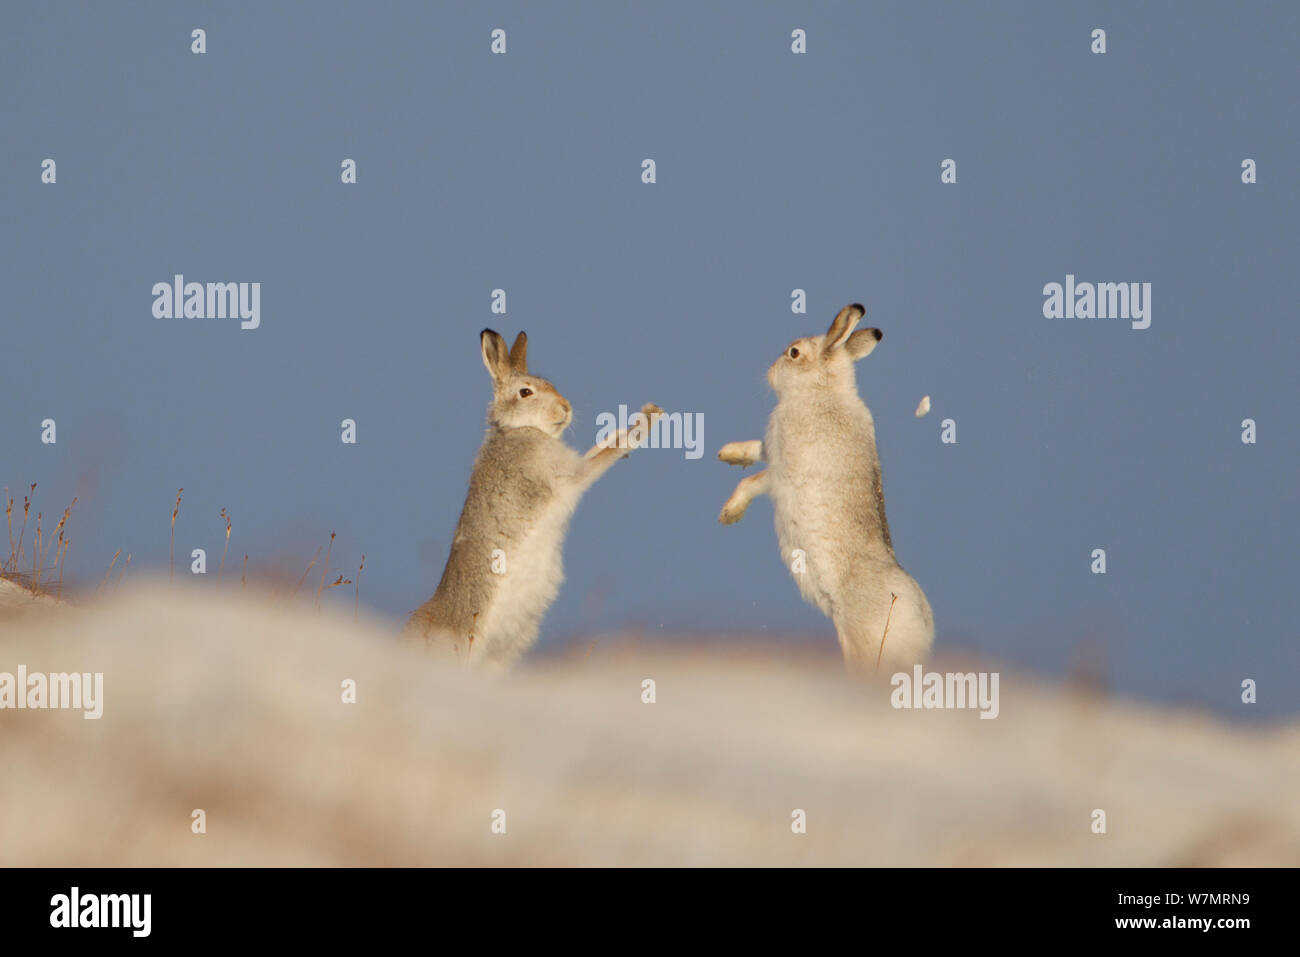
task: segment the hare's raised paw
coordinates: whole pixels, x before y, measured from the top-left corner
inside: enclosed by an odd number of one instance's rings
[[[769,480],[769,472],[765,470],[744,478],[739,482],[720,513],[719,520],[724,525],[734,524],[741,518],[754,498],[767,492]]]
[[[726,443],[718,453],[718,458],[725,463],[747,467],[762,459],[762,440],[749,440]]]
[[[664,413],[660,407],[652,403],[644,404],[640,411],[641,420],[634,426],[626,431],[620,447],[632,450],[643,447],[650,438],[650,429],[654,428],[657,421]]]
[[[724,506],[719,515],[719,523],[726,525],[736,524],[743,516],[749,505],[749,501],[745,500],[737,501],[734,494]]]

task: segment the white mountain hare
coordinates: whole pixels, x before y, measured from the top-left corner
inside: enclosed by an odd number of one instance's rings
[[[630,427],[582,456],[559,438],[572,419],[572,405],[546,380],[527,371],[527,336],[521,331],[509,351],[500,334],[489,329],[481,333],[482,358],[492,379],[494,395],[488,410],[488,430],[473,467],[468,493],[455,533],[446,567],[433,597],[412,614],[404,632],[424,639],[430,650],[466,663],[500,667],[508,665],[535,643],[541,619],[563,582],[562,548],[569,521],[583,493],[617,461],[645,442],[650,427],[663,410],[646,404]]]
[[[779,548],[803,596],[833,620],[847,666],[855,671],[892,673],[924,660],[934,640],[931,608],[919,584],[897,563],[886,518],[872,415],[858,394],[853,363],[871,353],[883,335],[877,328],[854,331],[866,310],[854,303],[841,310],[824,336],[797,339],[768,370],[768,381],[779,397],[763,441],[730,442],[719,451],[721,461],[746,466],[765,459],[768,469],[742,479],[720,513],[722,524],[737,523],[754,497],[765,492],[772,498]]]

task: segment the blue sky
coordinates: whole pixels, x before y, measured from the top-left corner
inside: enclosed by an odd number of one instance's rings
[[[760,437],[773,402],[763,372],[789,339],[824,329],[840,305],[860,300],[885,340],[859,367],[859,389],[876,417],[890,523],[899,558],[928,592],[941,648],[971,648],[1057,674],[1099,660],[1114,687],[1137,696],[1200,702],[1235,713],[1242,678],[1259,680],[1261,715],[1298,710],[1296,404],[1297,75],[1300,11],[1288,4],[534,4],[257,4],[145,3],[6,9],[0,39],[0,201],[5,227],[0,482],[17,492],[34,480],[47,518],[78,493],[68,574],[93,584],[117,549],[133,552],[133,572],[164,571],[174,491],[185,486],[176,550],[221,554],[223,506],[234,516],[231,554],[299,572],[333,530],[336,574],[367,554],[362,600],[395,622],[433,593],[459,511],[491,390],[478,355],[478,330],[529,331],[531,364],[575,404],[574,445],[591,444],[598,414],[647,402],[704,416],[704,458],[648,449],[619,464],[583,500],[566,546],[567,583],[543,626],[543,645],[626,624],[663,632],[760,629],[835,638],[829,622],[801,600],[777,553],[769,503],[760,500],[738,527],[720,528],[715,516],[740,474],[713,458],[724,441]],[[192,281],[260,281],[262,324],[153,319],[151,287],[179,272]],[[1152,283],[1152,324],[1043,318],[1043,286],[1070,274],[1082,281]],[[808,315],[790,313],[791,289],[807,289]],[[342,418],[358,421],[356,446],[338,441]],[[42,419],[57,420],[58,444],[40,444]],[[505,28],[508,53],[491,55],[489,33]],[[507,290],[507,315],[490,313],[492,289]],[[342,159],[358,161],[358,183],[340,183]],[[1107,575],[1089,572],[1095,547],[1107,549]],[[207,54],[189,52],[193,28],[207,30]],[[790,53],[792,29],[807,30],[808,53]],[[57,160],[57,184],[39,182],[43,158]],[[957,444],[939,443],[942,419],[957,422]],[[939,182],[945,158],[957,160],[957,184]],[[1257,420],[1257,444],[1239,441],[1246,417]],[[1258,183],[1240,182],[1245,157],[1258,163]],[[1096,27],[1107,30],[1107,53],[1089,52]],[[657,161],[656,184],[639,179],[645,157]],[[926,393],[934,411],[911,414]]]

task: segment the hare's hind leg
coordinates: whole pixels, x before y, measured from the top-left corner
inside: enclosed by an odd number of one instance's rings
[[[762,440],[747,440],[727,443],[718,453],[718,458],[725,463],[747,467],[763,459]]]
[[[834,622],[846,669],[849,673],[860,676],[869,677],[878,673],[878,656],[880,652],[879,634],[873,642],[870,634],[872,629],[856,621],[848,621],[841,617],[837,617]]]
[[[846,666],[851,672],[888,677],[901,669],[909,669],[916,664],[925,662],[933,640],[933,627],[929,620],[928,607],[920,608],[911,589],[903,587],[896,591],[835,614],[834,621]]]
[[[719,521],[726,525],[733,524],[739,521],[754,498],[767,492],[769,483],[769,471],[765,470],[746,477],[739,482],[732,494],[725,504],[719,516]]]

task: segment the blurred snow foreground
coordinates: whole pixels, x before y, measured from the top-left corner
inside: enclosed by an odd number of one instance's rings
[[[507,675],[489,676],[437,665],[395,637],[392,624],[342,619],[257,596],[142,585],[85,607],[31,603],[0,582],[0,673],[103,672],[103,716],[90,721],[77,711],[0,709],[0,865],[930,865],[1293,865],[1300,862],[1300,726],[1247,730],[1202,716],[1110,701],[1002,675],[1000,716],[982,721],[976,711],[893,710],[887,687],[858,684],[843,675],[837,658],[756,645],[637,644],[600,647],[588,657],[536,661]],[[1093,833],[1095,810],[1105,811],[1106,834]],[[344,703],[347,680],[355,681],[356,703]],[[644,703],[646,678],[654,680],[654,703]]]

